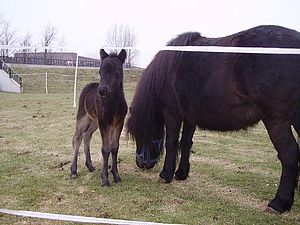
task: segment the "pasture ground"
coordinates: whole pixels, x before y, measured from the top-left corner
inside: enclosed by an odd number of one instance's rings
[[[101,157],[100,148],[100,135],[96,132],[91,142],[92,158],[97,170],[90,174],[85,166],[82,147],[79,159],[79,178],[69,179],[69,169],[72,155],[71,141],[75,125],[76,108],[72,108],[73,104],[72,84],[65,89],[55,83],[57,79],[53,79],[53,85],[47,95],[30,85],[37,81],[25,77],[24,94],[0,93],[0,208],[64,214],[157,222],[191,224],[300,224],[300,203],[299,192],[295,196],[295,202],[291,212],[280,215],[273,215],[264,212],[267,203],[276,193],[281,167],[264,127],[261,123],[246,131],[222,133],[198,130],[194,137],[193,152],[191,156],[191,173],[186,181],[174,181],[169,184],[162,184],[157,177],[162,167],[162,161],[151,171],[142,171],[135,166],[135,144],[123,133],[120,141],[119,160],[119,169],[122,180],[121,184],[115,185],[110,177],[112,186],[108,188],[101,187],[100,180]],[[19,217],[0,214],[0,224],[71,224],[73,223]],[[128,105],[130,104],[140,72],[127,70],[125,74],[125,89]],[[20,73],[30,74],[48,70],[50,74],[75,74],[73,69],[43,68],[14,68]],[[98,80],[97,70],[88,70],[80,69],[78,87],[82,87],[85,83]]]

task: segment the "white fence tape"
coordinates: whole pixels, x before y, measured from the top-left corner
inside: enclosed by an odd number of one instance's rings
[[[300,49],[296,48],[280,48],[258,47],[242,47],[210,46],[161,46],[163,47],[153,48],[159,51],[164,50],[173,51],[177,51],[200,52],[219,52],[226,53],[241,53],[264,54],[300,54]],[[60,50],[65,49],[69,49],[65,47],[60,47],[38,46],[18,46],[4,45],[0,45],[0,49],[32,49],[36,48],[41,49],[58,49]],[[128,50],[140,50],[147,49],[144,47],[112,47],[108,46],[108,47],[103,46],[102,48],[107,49],[112,49],[119,50],[123,49]]]
[[[76,222],[87,223],[103,224],[120,225],[177,225],[175,224],[169,224],[150,222],[133,221],[127,220],[110,219],[104,218],[89,217],[83,216],[75,216],[59,214],[46,213],[27,211],[10,210],[6,209],[0,209],[0,213],[27,217],[45,219]]]
[[[227,53],[242,53],[263,54],[300,54],[300,49],[294,48],[280,48],[258,47],[236,47],[216,46],[164,46],[160,48],[158,48],[158,51],[164,50],[171,51],[178,51],[199,52],[208,52]],[[105,49],[114,49],[119,50],[123,49],[128,50],[140,50],[143,48],[133,47],[102,47]]]

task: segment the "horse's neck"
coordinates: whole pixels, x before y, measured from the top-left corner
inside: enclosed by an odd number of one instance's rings
[[[110,110],[115,110],[113,109],[119,108],[120,105],[124,104],[125,100],[125,97],[123,89],[120,90],[112,92],[110,96],[109,96],[103,100],[103,105],[108,108],[110,108]]]

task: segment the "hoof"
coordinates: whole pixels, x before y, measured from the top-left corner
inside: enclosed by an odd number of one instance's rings
[[[110,187],[110,183],[108,182],[103,182],[101,186],[103,187],[107,187],[105,188]]]
[[[120,183],[121,182],[121,178],[119,177],[115,178],[114,179],[115,184],[116,183]]]
[[[71,179],[74,179],[78,177],[78,174],[76,173],[72,173],[70,176]]]
[[[160,182],[163,183],[168,184],[166,183],[171,183],[172,179],[166,179],[160,176],[159,179]]]
[[[271,207],[269,205],[264,211],[271,214],[279,214],[277,215],[282,214]]]
[[[171,182],[168,182],[160,177],[159,176],[159,180],[158,181],[162,183],[167,184]]]
[[[89,172],[91,172],[95,171],[95,167],[88,167]]]
[[[165,183],[170,183],[171,182],[173,178],[173,174],[171,172],[171,175],[166,173],[162,171],[159,176],[160,176],[161,180]]]
[[[175,175],[175,179],[178,180],[186,180],[188,176],[188,174],[187,173],[183,173],[178,171],[176,171]]]

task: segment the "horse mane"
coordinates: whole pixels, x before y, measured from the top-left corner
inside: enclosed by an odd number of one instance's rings
[[[159,93],[163,88],[165,82],[172,82],[169,77],[172,72],[178,69],[182,60],[180,59],[184,56],[184,52],[180,51],[159,51],[151,62],[143,72],[137,86],[136,92],[132,101],[130,109],[131,115],[127,122],[127,131],[131,136],[133,138],[149,144],[151,140],[157,133],[157,126],[163,126],[163,116],[161,110],[160,100],[158,97]],[[188,32],[179,35],[167,43],[168,46],[179,46],[190,45],[201,37],[200,33],[196,32]]]

